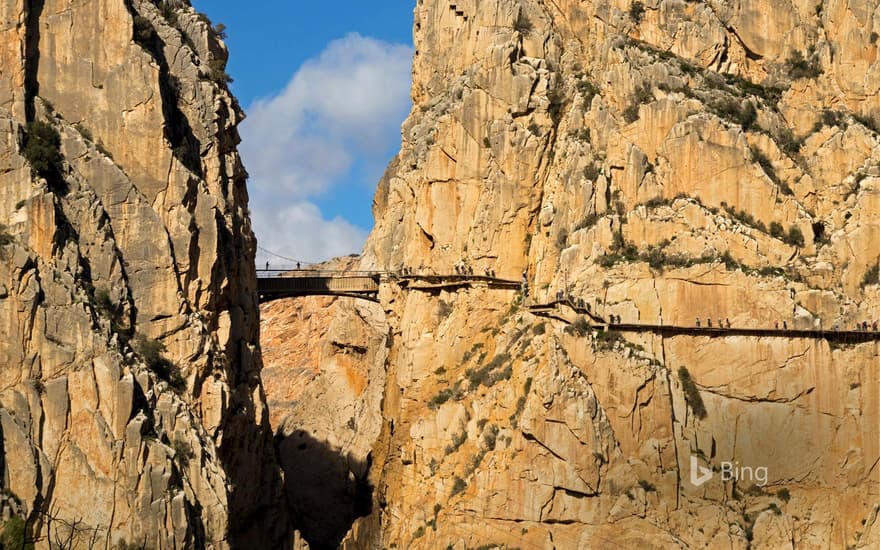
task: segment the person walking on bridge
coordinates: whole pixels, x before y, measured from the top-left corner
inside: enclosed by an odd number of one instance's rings
[[[701,327],[701,320],[699,316],[697,316],[696,319],[696,327],[699,328]]]

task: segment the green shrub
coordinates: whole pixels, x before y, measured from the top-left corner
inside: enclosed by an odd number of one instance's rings
[[[600,93],[599,88],[586,78],[582,78],[576,85],[576,89],[583,99],[585,105],[588,109],[591,104],[594,97]]]
[[[633,103],[638,104],[646,104],[652,102],[654,98],[652,89],[649,86],[641,85],[635,89],[634,94],[632,98]]]
[[[586,336],[590,331],[590,325],[584,316],[579,316],[573,323],[567,326],[564,330],[566,334],[574,335],[580,337]]]
[[[546,333],[546,323],[543,322],[538,324],[533,327],[533,334],[537,336],[542,335]]]
[[[599,218],[595,213],[593,213],[586,216],[576,223],[573,229],[575,231],[591,227],[595,225]]]
[[[641,488],[646,492],[655,492],[656,488],[653,484],[646,480],[642,479],[640,479],[638,483]]]
[[[787,236],[786,234],[785,242],[792,246],[799,247],[803,247],[805,243],[804,236],[800,228],[796,225],[792,225],[789,229]]]
[[[632,104],[624,109],[623,113],[624,120],[628,123],[632,123],[639,119],[639,108],[638,104]]]
[[[683,365],[678,371],[679,378],[683,388],[686,402],[696,417],[702,419],[707,416],[707,412],[699,391],[689,372]]]
[[[444,319],[448,317],[453,311],[453,305],[443,300],[438,300],[438,307],[437,314],[439,319]]]
[[[163,0],[160,5],[161,12],[164,19],[172,26],[176,26],[178,19],[178,15],[172,3],[167,1],[168,0]]]
[[[109,292],[105,289],[100,289],[95,292],[95,307],[102,313],[108,316],[112,316],[115,312],[115,307],[110,297]]]
[[[438,408],[443,404],[449,400],[453,395],[453,390],[450,388],[444,388],[435,396],[431,400],[428,405],[430,409],[434,410]]]
[[[568,232],[563,228],[557,235],[556,241],[556,245],[557,249],[564,249],[567,243],[568,239]]]
[[[464,430],[459,433],[454,435],[451,444],[445,447],[444,451],[446,455],[452,454],[457,451],[466,440],[467,436]]]
[[[880,133],[880,126],[869,116],[863,116],[854,114],[853,117],[857,122],[864,126],[875,134]]]
[[[86,127],[83,123],[78,123],[74,126],[80,134],[88,141],[94,141],[93,135],[90,129]]]
[[[526,14],[521,11],[518,15],[514,23],[513,27],[515,31],[521,34],[525,35],[529,34],[535,29],[533,24]]]
[[[644,17],[645,12],[645,8],[644,4],[640,1],[636,0],[631,3],[628,14],[631,20],[637,25],[641,23]]]
[[[467,485],[465,481],[459,477],[456,477],[453,483],[453,486],[450,495],[452,497],[463,492],[466,489]]]
[[[4,524],[2,534],[0,534],[0,547],[5,549],[16,550],[22,549],[33,550],[34,546],[28,535],[28,528],[25,520],[18,516],[13,516]]]
[[[27,124],[26,135],[26,141],[23,155],[31,166],[36,175],[49,179],[58,174],[60,170],[62,158],[60,147],[61,142],[60,135],[56,129],[47,123],[40,121],[33,121]]]
[[[227,30],[225,24],[221,23],[217,23],[213,28],[214,32],[219,39],[224,40],[227,38]]]
[[[875,285],[880,284],[880,261],[868,269],[864,276],[862,280],[861,285],[863,287],[870,285]]]
[[[230,84],[234,82],[233,78],[226,72],[226,62],[220,59],[215,58],[208,61],[209,76],[210,80],[219,85]]]
[[[14,241],[14,237],[9,233],[5,225],[0,224],[0,246],[5,246],[12,243]]]
[[[597,332],[596,343],[596,348],[600,351],[607,351],[613,349],[616,343],[622,343],[626,342],[625,338],[617,331],[613,330],[608,330],[604,331]]]
[[[195,456],[191,445],[187,442],[181,439],[175,439],[172,444],[172,448],[174,451],[174,455],[176,459],[180,460],[182,465],[187,465]]]
[[[134,341],[134,349],[141,357],[146,365],[151,370],[162,380],[166,381],[173,390],[182,391],[186,386],[186,382],[183,378],[178,368],[170,361],[162,356],[166,349],[163,343],[156,340],[151,340],[142,335],[138,335]]]
[[[811,48],[805,57],[800,51],[792,51],[786,60],[784,65],[789,77],[795,80],[805,78],[815,79],[822,74],[822,70],[818,60],[818,57]]]
[[[155,30],[151,22],[141,15],[135,15],[133,22],[134,24],[134,40],[141,45],[148,45],[152,43],[156,36]]]
[[[509,363],[511,356],[507,353],[503,353],[493,358],[487,365],[474,369],[468,369],[465,374],[472,387],[475,388],[480,385],[490,387],[496,383],[503,380],[509,379],[512,374],[512,367]],[[503,366],[503,369],[497,370]]]
[[[781,239],[785,236],[785,232],[783,226],[779,223],[774,221],[770,223],[769,233],[772,237],[777,239]]]
[[[584,175],[586,179],[592,181],[596,181],[601,173],[599,168],[593,163],[587,165],[584,169]]]
[[[789,502],[790,498],[790,493],[788,489],[786,488],[781,488],[776,494],[776,496],[782,500],[784,502]]]

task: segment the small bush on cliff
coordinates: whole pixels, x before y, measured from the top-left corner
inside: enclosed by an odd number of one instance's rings
[[[590,331],[590,326],[588,322],[584,316],[579,316],[573,323],[567,326],[564,330],[565,333],[568,334],[581,337],[586,336]]]
[[[774,221],[775,222],[771,222],[769,229],[771,237],[778,239],[782,239],[785,234],[783,226],[779,223]]]
[[[699,391],[689,372],[686,367],[682,366],[678,371],[679,378],[683,388],[686,402],[696,417],[702,419],[707,416],[707,412]]]
[[[163,0],[160,5],[161,12],[164,19],[171,25],[176,26],[178,19],[178,15],[176,11],[175,2],[170,2],[167,0]]]
[[[868,269],[863,278],[861,285],[863,287],[870,285],[875,285],[880,284],[880,263],[877,263]]]
[[[785,242],[792,246],[799,247],[803,247],[805,243],[804,236],[802,232],[798,226],[792,225],[789,229],[787,236],[786,234]]]
[[[210,59],[208,63],[209,74],[209,78],[218,85],[229,84],[235,80],[226,72],[226,62],[220,59]]]
[[[785,62],[785,68],[789,76],[793,79],[807,78],[814,79],[819,77],[822,73],[821,65],[819,63],[818,57],[813,48],[809,49],[806,57],[800,51],[792,51]]]
[[[453,395],[453,390],[450,388],[444,388],[435,396],[431,400],[428,404],[430,409],[434,410],[438,408],[443,404],[449,400]]]
[[[162,380],[166,381],[173,390],[177,391],[181,391],[186,388],[186,383],[179,370],[172,362],[162,356],[166,349],[163,343],[156,340],[149,339],[142,335],[138,335],[134,341],[134,349],[141,357],[150,370],[151,370]]]
[[[156,37],[156,32],[151,22],[146,18],[140,15],[135,15],[133,20],[134,28],[134,40],[141,45],[151,44]]]
[[[586,110],[589,109],[593,98],[601,92],[598,87],[585,77],[576,84],[576,89],[583,99]]]
[[[629,16],[632,21],[637,25],[641,23],[644,17],[645,11],[645,7],[643,3],[637,0],[632,2],[629,9]]]
[[[467,486],[466,482],[462,478],[456,477],[454,481],[450,496],[451,497],[463,492]]]
[[[8,233],[6,226],[0,223],[0,246],[4,246],[10,244],[14,241],[14,237]]]
[[[27,124],[25,147],[23,153],[25,158],[31,166],[35,174],[51,181],[59,173],[62,159],[60,148],[61,141],[59,132],[47,123],[40,121],[33,121]]]
[[[33,550],[34,546],[27,534],[27,526],[25,520],[18,516],[13,516],[4,524],[2,534],[0,534],[0,547],[5,549],[16,550],[22,549]]]
[[[514,30],[519,33],[525,35],[530,33],[534,30],[534,26],[530,19],[524,13],[520,12],[513,26]]]
[[[188,464],[194,457],[193,449],[189,443],[181,439],[175,439],[172,444],[172,448],[174,451],[175,458],[180,460],[182,465]]]

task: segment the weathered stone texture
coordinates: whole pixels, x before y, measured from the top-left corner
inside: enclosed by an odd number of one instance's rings
[[[246,176],[235,148],[238,138],[235,127],[243,116],[230,92],[209,71],[210,60],[225,61],[226,49],[204,18],[183,2],[169,11],[144,0],[106,0],[73,4],[49,0],[38,3],[4,2],[0,7],[0,219],[13,241],[0,247],[0,335],[0,420],[3,428],[4,486],[18,498],[41,548],[49,546],[48,534],[79,520],[76,547],[89,547],[91,537],[110,548],[122,541],[152,548],[277,546],[289,538],[266,408],[259,378],[261,365],[253,258],[255,244],[247,215]],[[61,136],[60,181],[49,181],[33,173],[23,157],[27,121],[47,121]]]
[[[861,281],[880,256],[880,107],[876,2],[649,1],[639,23],[625,1],[424,1],[415,6],[414,108],[402,128],[402,148],[379,185],[374,204],[375,222],[360,268],[452,273],[458,261],[514,279],[527,269],[534,302],[546,302],[565,284],[598,315],[636,322],[693,325],[696,317],[751,327],[831,328],[879,318],[880,290]],[[458,548],[482,546],[589,548],[599,547],[866,548],[878,544],[880,394],[878,343],[835,346],[817,339],[625,335],[619,342],[568,333],[562,321],[537,318],[516,305],[511,291],[475,288],[427,293],[390,288],[381,293],[390,346],[384,365],[383,429],[373,448],[374,513],[356,523],[345,547]],[[689,485],[690,457],[718,470],[723,460],[769,468],[766,488],[714,478],[700,488]],[[609,260],[621,238],[644,254],[662,246],[667,261]],[[708,412],[702,419],[687,402],[679,368],[686,367]],[[803,233],[802,246],[771,231],[771,223]],[[320,377],[333,371],[330,359],[315,359]],[[337,302],[336,320],[351,316],[354,307]],[[801,52],[806,63],[793,73],[792,51]],[[293,404],[300,418],[312,409]]]

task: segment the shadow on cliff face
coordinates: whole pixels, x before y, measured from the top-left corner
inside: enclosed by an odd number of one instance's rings
[[[299,531],[312,550],[336,549],[357,518],[369,515],[371,511],[373,487],[368,481],[369,461],[359,461],[346,456],[302,430],[297,430],[287,436],[277,434],[275,440],[279,460],[285,476],[285,492],[293,527]]]

